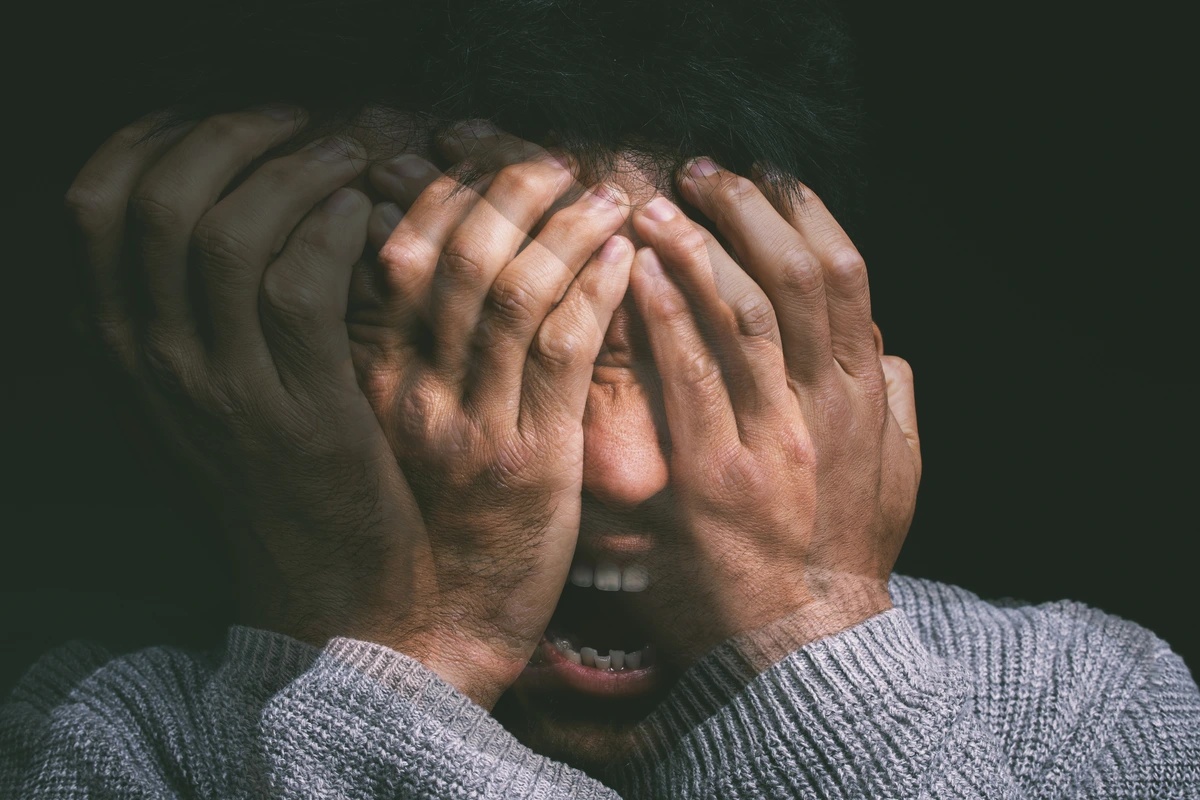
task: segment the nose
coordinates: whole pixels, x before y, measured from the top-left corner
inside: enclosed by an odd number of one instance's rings
[[[666,488],[669,472],[650,402],[643,387],[635,381],[611,383],[593,382],[584,418],[584,448],[583,487],[593,498],[614,511],[630,509],[640,505]]]

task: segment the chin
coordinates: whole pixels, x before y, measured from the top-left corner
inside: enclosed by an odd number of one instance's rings
[[[613,768],[632,757],[637,738],[636,727],[657,705],[657,698],[642,697],[617,700],[571,693],[531,692],[516,686],[504,695],[494,708],[494,715],[518,740],[537,753],[572,766],[604,782]]]

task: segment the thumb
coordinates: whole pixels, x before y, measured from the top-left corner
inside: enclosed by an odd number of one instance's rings
[[[907,361],[896,356],[885,356],[880,358],[886,382],[889,409],[895,418],[919,465],[921,460],[912,368]]]

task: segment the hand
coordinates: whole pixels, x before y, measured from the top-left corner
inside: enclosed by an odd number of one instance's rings
[[[681,195],[713,221],[734,252],[728,254],[707,231],[662,197],[633,216],[635,231],[649,246],[637,251],[630,283],[661,380],[670,444],[670,487],[677,523],[675,550],[653,573],[676,576],[646,595],[675,622],[655,631],[665,650],[694,660],[715,644],[739,634],[772,627],[770,661],[813,639],[839,632],[891,606],[886,583],[914,513],[921,466],[910,369],[904,361],[884,355],[872,323],[866,271],[859,253],[817,197],[806,191],[807,200],[785,219],[753,181],[717,168],[709,176],[679,178]]]
[[[489,707],[520,673],[538,645],[566,581],[579,529],[583,452],[582,417],[595,360],[613,311],[625,294],[634,249],[627,239],[613,235],[628,216],[619,190],[611,199],[590,191],[550,217],[532,241],[527,234],[575,185],[571,169],[542,151],[517,149],[492,179],[468,189],[415,155],[373,168],[369,176],[378,189],[409,207],[403,217],[396,206],[380,205],[371,225],[380,269],[363,277],[349,321],[359,379],[382,424],[400,467],[411,484],[429,536],[436,598],[424,601],[432,611],[427,628],[408,640],[409,651],[423,660],[457,661],[477,684],[477,693]]]
[[[356,384],[344,320],[351,269],[363,251],[371,203],[360,192],[344,188],[363,168],[357,144],[346,139],[320,142],[266,162],[237,185],[230,185],[249,163],[291,138],[302,123],[296,114],[243,113],[223,114],[142,142],[155,120],[147,119],[113,136],[87,163],[68,192],[66,202],[82,235],[96,327],[107,349],[131,379],[151,419],[178,454],[209,486],[232,525],[245,534],[235,540],[257,591],[249,621],[321,645],[332,635],[354,635],[386,642],[393,631],[411,622],[412,570],[427,560],[421,518],[371,407]]]

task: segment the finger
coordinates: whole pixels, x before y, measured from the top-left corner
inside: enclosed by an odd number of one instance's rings
[[[372,165],[368,172],[368,178],[372,185],[386,197],[400,206],[402,210],[410,209],[422,192],[443,175],[432,163],[414,154],[403,154],[390,160]]]
[[[634,225],[641,238],[661,259],[674,282],[678,284],[694,310],[695,324],[718,359],[741,432],[754,427],[754,418],[782,400],[788,390],[774,311],[762,290],[733,261],[712,235],[691,220],[665,198],[658,198],[636,214]],[[731,302],[727,303],[717,285],[718,274]]]
[[[379,292],[387,301],[386,316],[404,336],[415,336],[418,325],[430,323],[429,298],[434,270],[448,239],[481,197],[476,188],[486,190],[488,183],[475,187],[463,186],[453,176],[441,174],[429,161],[410,155],[396,160],[404,168],[390,171],[377,165],[371,169],[371,181],[387,197],[403,208],[413,186],[420,186],[399,221],[378,252]]]
[[[486,120],[468,120],[450,128],[437,138],[438,151],[453,164],[449,171],[453,174],[465,176],[468,172],[494,174],[507,166],[526,162],[553,159],[570,170],[576,179],[571,185],[551,206],[539,222],[535,223],[523,245],[527,245],[541,231],[541,226],[551,215],[573,203],[589,190],[578,179],[578,163],[571,154],[559,148],[549,149],[506,132]]]
[[[868,276],[864,260],[843,229],[820,199],[806,187],[802,187],[805,199],[790,210],[782,210],[792,227],[798,231],[822,263],[833,355],[846,373],[855,377],[877,377],[879,372],[879,354],[875,347]],[[761,189],[770,177],[761,173],[755,182]]]
[[[366,240],[366,225],[372,206],[362,193],[342,187],[306,216],[295,229],[281,253],[266,270],[261,281],[260,303],[263,333],[284,387],[294,394],[354,385],[355,375],[351,364],[349,341],[344,321],[352,266],[361,254]]]
[[[615,310],[626,294],[634,252],[633,244],[623,236],[612,236],[587,263],[572,282],[561,302],[542,322],[528,351],[517,429],[528,432],[549,420],[552,427],[559,427],[565,421],[581,422],[589,390],[594,364]]]
[[[904,359],[893,356],[882,356],[880,361],[886,382],[889,409],[893,415],[920,464],[920,443],[917,422],[913,375],[911,367]]]
[[[630,284],[636,306],[644,324],[657,371],[662,381],[662,394],[674,456],[689,458],[699,454],[720,451],[739,442],[736,421],[722,371],[696,323],[695,313],[681,290],[664,272],[662,261],[652,248],[646,247],[637,251],[631,273]]]
[[[291,137],[304,121],[293,108],[279,108],[267,112],[249,111],[218,115],[203,120],[147,172],[130,199],[131,231],[137,240],[137,250],[154,325],[162,331],[195,331],[195,321],[188,289],[188,253],[193,234],[203,216],[211,209],[230,182],[260,155]]]
[[[398,204],[391,202],[383,202],[375,205],[372,209],[368,222],[367,244],[375,251],[381,250],[405,214]]]
[[[207,302],[206,309],[215,348],[219,355],[241,357],[251,355],[262,334],[257,300],[265,266],[283,249],[289,235],[309,212],[326,197],[355,178],[361,166],[362,146],[352,139],[336,138],[321,140],[288,155],[266,162],[203,217],[194,230],[192,243]]]
[[[706,244],[715,289],[721,301],[733,311],[743,333],[770,342],[781,353],[782,344],[774,311],[761,287],[742,269],[714,236],[702,226],[697,227]]]
[[[790,375],[805,385],[818,385],[831,379],[836,362],[833,357],[822,265],[800,234],[782,217],[750,180],[710,165],[697,170],[697,177],[685,172],[678,182],[684,197],[715,222],[720,232],[735,250],[740,264],[764,289],[777,315],[786,362]]]
[[[158,135],[151,136],[162,124],[161,114],[147,116],[108,139],[86,163],[70,186],[64,199],[69,216],[80,235],[82,253],[86,268],[93,317],[106,343],[128,367],[131,363],[134,336],[133,277],[128,270],[129,262],[123,258],[129,197],[146,170],[193,127],[190,123],[162,130]]]
[[[494,176],[482,201],[472,207],[461,224],[450,236],[440,256],[433,278],[431,305],[432,326],[436,334],[434,349],[434,368],[450,383],[461,381],[469,369],[473,343],[482,316],[484,302],[497,276],[516,256],[532,227],[574,181],[570,171],[551,158],[507,166]]]
[[[625,194],[614,187],[601,185],[572,205],[556,214],[534,241],[501,270],[489,289],[476,340],[479,363],[469,393],[486,403],[504,402],[500,398],[517,397],[522,385],[522,375],[532,340],[545,318],[564,296],[576,276],[625,221],[628,211]]]
[[[478,165],[490,171],[497,171],[506,165],[543,158],[549,153],[545,148],[504,131],[487,120],[467,120],[450,127],[438,138],[436,144],[440,153],[452,163],[464,162],[468,164]]]

